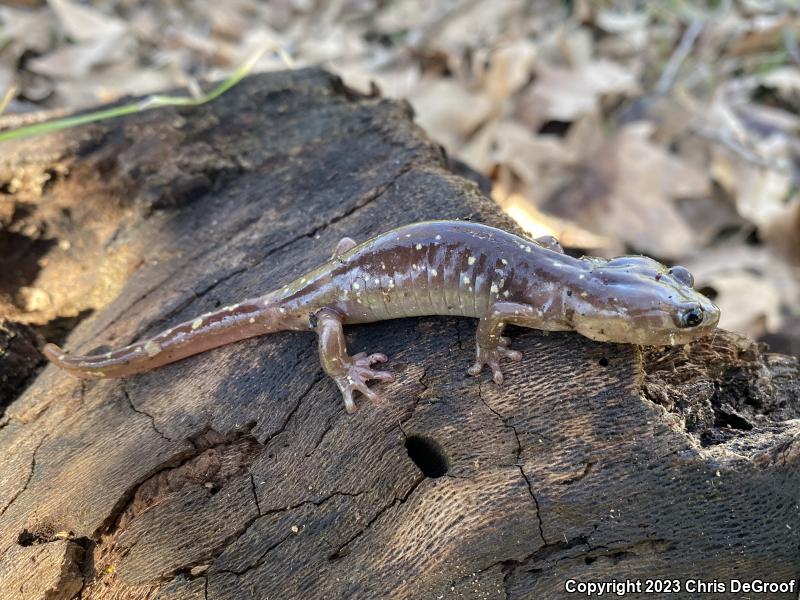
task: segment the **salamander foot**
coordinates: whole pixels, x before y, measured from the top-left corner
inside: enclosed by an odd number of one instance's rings
[[[467,371],[469,375],[476,376],[481,373],[484,365],[488,365],[492,371],[493,376],[493,380],[497,385],[502,384],[504,379],[500,366],[500,360],[504,358],[517,362],[522,360],[522,354],[518,351],[509,349],[509,340],[507,337],[499,336],[496,348],[486,348],[476,345],[476,361]]]
[[[352,413],[357,410],[353,397],[353,392],[358,391],[374,403],[382,402],[383,398],[367,386],[367,381],[374,380],[385,382],[392,382],[396,378],[391,372],[374,370],[370,367],[375,363],[387,362],[387,356],[379,353],[368,355],[362,352],[346,359],[343,367],[344,373],[332,377],[342,394],[347,412]]]

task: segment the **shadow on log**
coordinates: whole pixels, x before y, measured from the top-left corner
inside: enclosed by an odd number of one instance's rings
[[[391,401],[347,417],[335,386],[321,371],[312,334],[284,333],[241,342],[126,380],[81,382],[48,365],[32,378],[0,417],[0,598],[152,599],[335,598],[560,598],[566,579],[792,580],[800,570],[800,419],[797,360],[771,354],[726,332],[688,347],[660,350],[594,343],[574,334],[511,331],[525,359],[508,367],[505,387],[465,376],[473,354],[474,320],[423,317],[348,328],[350,350],[387,352],[398,381],[379,387]],[[0,168],[0,182],[12,207],[3,225],[36,255],[0,282],[6,317],[33,324],[49,339],[62,337],[74,353],[127,344],[214,308],[276,288],[327,258],[341,236],[359,239],[404,223],[432,218],[471,219],[513,229],[475,183],[452,174],[441,151],[413,125],[407,105],[357,95],[325,72],[308,70],[251,77],[211,105],[188,110],[164,109],[9,145]]]

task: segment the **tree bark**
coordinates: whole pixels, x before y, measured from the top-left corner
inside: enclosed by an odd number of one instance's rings
[[[549,598],[563,596],[565,582],[618,579],[791,580],[800,574],[800,441],[799,364],[725,332],[685,348],[661,350],[592,342],[577,335],[514,330],[511,341],[525,359],[508,367],[504,387],[464,374],[473,356],[474,320],[435,317],[391,321],[347,329],[350,350],[387,353],[398,381],[377,386],[389,401],[347,416],[334,384],[321,373],[312,334],[282,333],[237,343],[125,380],[81,382],[49,365],[32,377],[0,416],[0,598],[162,599],[325,598]],[[359,240],[404,223],[434,218],[469,219],[514,229],[475,183],[452,173],[441,150],[413,125],[407,104],[358,95],[321,70],[252,76],[212,104],[190,109],[161,109],[8,145],[0,169],[10,209],[3,223],[8,240],[29,250],[0,282],[6,314],[79,353],[130,343],[216,307],[271,290],[326,259],[341,236]]]

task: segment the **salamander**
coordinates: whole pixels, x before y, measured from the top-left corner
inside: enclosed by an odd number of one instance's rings
[[[194,318],[146,340],[106,353],[70,357],[52,343],[43,348],[46,358],[75,376],[86,378],[123,377],[155,368],[242,339],[284,330],[316,332],[321,366],[340,389],[348,413],[356,410],[353,394],[358,392],[375,403],[382,398],[366,384],[371,380],[390,382],[395,376],[372,367],[387,360],[386,354],[347,353],[343,325],[427,315],[449,315],[478,318],[475,361],[467,372],[476,377],[487,364],[497,385],[503,382],[500,360],[521,361],[521,352],[511,349],[503,331],[508,324],[550,331],[574,331],[593,340],[644,345],[679,345],[710,333],[719,321],[719,308],[694,288],[693,276],[682,266],[668,267],[646,256],[626,256],[610,259],[568,256],[553,237],[530,239],[478,223],[455,221],[428,221],[402,226],[358,244],[348,237],[341,240],[328,261],[277,290]]]

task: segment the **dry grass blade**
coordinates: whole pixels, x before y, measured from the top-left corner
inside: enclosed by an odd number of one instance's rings
[[[7,90],[0,101],[0,116],[4,113],[16,93],[16,86],[10,86]]]
[[[0,133],[0,142],[18,139],[45,134],[85,124],[107,119],[119,117],[155,108],[169,106],[198,106],[214,100],[236,85],[247,75],[262,56],[272,48],[262,47],[233,72],[231,76],[219,84],[210,91],[197,97],[183,96],[153,95],[137,102],[77,116],[63,118],[10,130]],[[284,51],[281,55],[288,58]]]

